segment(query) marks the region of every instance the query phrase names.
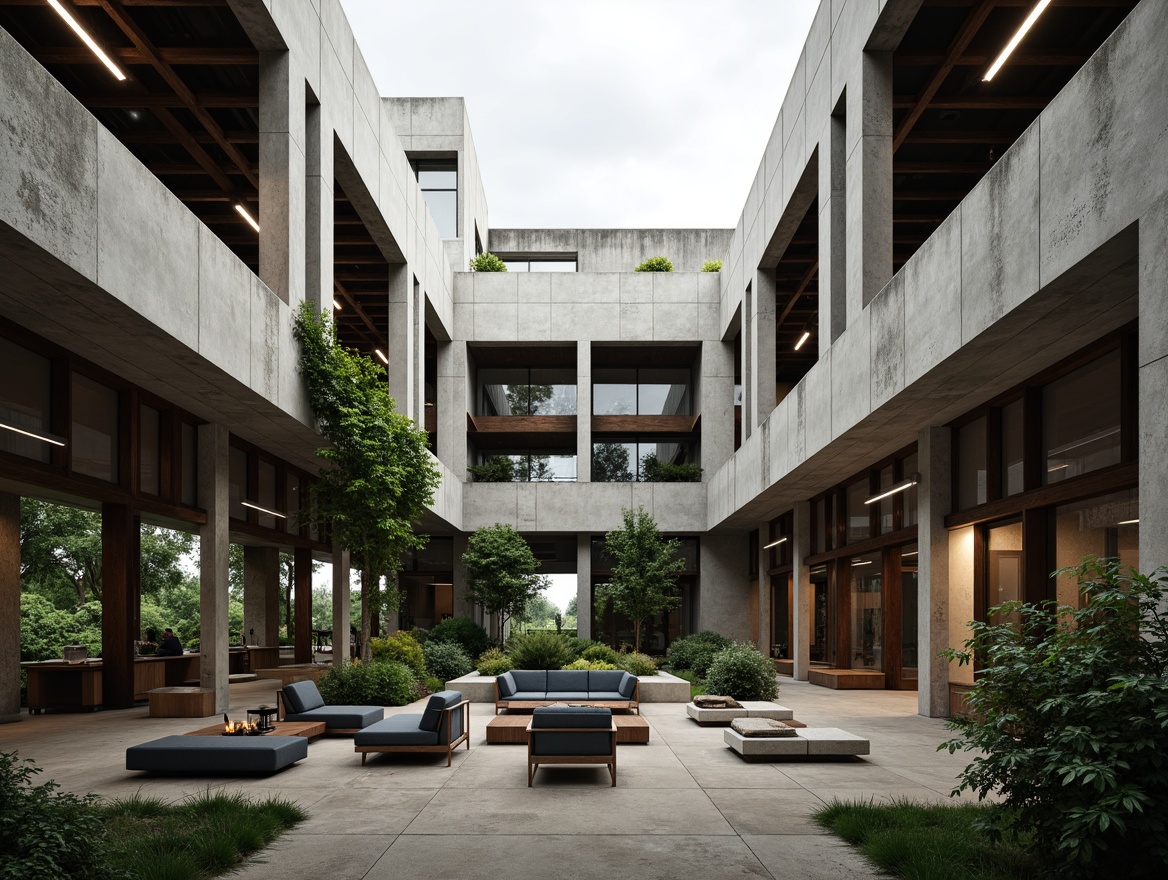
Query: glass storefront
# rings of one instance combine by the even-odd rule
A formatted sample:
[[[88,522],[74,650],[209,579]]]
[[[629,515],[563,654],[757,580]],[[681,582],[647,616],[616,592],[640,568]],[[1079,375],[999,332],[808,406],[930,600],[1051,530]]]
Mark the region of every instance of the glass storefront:
[[[883,634],[884,630],[883,607],[883,577],[882,553],[872,553],[850,558],[850,624],[851,646],[850,668],[884,670]]]

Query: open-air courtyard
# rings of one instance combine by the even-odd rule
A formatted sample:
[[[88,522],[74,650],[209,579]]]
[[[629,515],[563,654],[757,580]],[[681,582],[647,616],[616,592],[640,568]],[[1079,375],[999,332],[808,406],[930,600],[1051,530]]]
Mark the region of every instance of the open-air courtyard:
[[[144,796],[180,799],[210,786],[293,799],[309,811],[309,819],[252,859],[240,876],[330,877],[339,880],[409,876],[485,878],[564,876],[605,879],[620,870],[644,878],[719,878],[748,877],[855,878],[881,876],[854,851],[814,823],[810,815],[832,798],[945,802],[966,759],[935,750],[947,734],[942,721],[919,716],[913,692],[828,690],[783,678],[779,701],[810,727],[840,727],[871,739],[870,756],[821,762],[745,763],[723,744],[723,728],[697,726],[679,703],[644,703],[640,708],[651,729],[648,745],[619,745],[617,787],[610,788],[605,767],[540,767],[533,788],[527,788],[523,745],[486,745],[484,728],[494,714],[490,703],[471,704],[471,748],[457,750],[450,769],[439,756],[375,756],[363,767],[349,737],[325,737],[311,741],[308,759],[268,778],[157,777],[123,770],[125,747],[206,725],[207,720],[148,718],[146,707],[89,714],[45,714],[0,727],[0,751],[20,750],[66,789],[112,797]],[[274,702],[275,682],[260,681],[231,686],[232,718],[261,702]],[[420,703],[386,712],[418,712]]]

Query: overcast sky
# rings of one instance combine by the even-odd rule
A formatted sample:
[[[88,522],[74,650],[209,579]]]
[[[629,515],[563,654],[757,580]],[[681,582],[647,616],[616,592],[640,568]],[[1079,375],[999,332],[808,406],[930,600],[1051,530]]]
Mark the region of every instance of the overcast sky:
[[[341,0],[382,96],[465,96],[493,227],[735,227],[819,0],[441,0]]]

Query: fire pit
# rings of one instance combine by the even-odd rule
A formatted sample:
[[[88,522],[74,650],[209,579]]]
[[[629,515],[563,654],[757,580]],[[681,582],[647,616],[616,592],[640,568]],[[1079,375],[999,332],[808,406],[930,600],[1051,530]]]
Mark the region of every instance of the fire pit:
[[[224,715],[224,725],[222,733],[223,736],[260,736],[268,731],[260,728],[258,723],[250,721],[231,721],[225,713]]]

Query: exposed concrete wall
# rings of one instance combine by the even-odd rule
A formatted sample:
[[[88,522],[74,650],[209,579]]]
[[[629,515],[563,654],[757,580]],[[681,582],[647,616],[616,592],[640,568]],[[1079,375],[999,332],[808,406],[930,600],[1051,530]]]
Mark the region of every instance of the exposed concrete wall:
[[[205,423],[198,428],[198,499],[207,516],[206,523],[200,527],[200,666],[201,686],[215,690],[215,713],[226,712],[229,702],[228,619],[229,553],[229,432],[225,426]]]
[[[702,535],[700,545],[700,593],[697,630],[713,630],[735,640],[746,640],[754,636],[750,610],[753,603],[747,573],[749,546],[746,534]]]
[[[244,637],[248,645],[278,646],[279,614],[280,568],[279,549],[274,547],[244,546]]]
[[[591,546],[591,534],[582,533],[577,536],[577,634],[579,638],[592,638],[592,633]]]
[[[730,237],[730,230],[712,229],[496,229],[491,231],[490,250],[496,253],[529,254],[577,254],[577,271],[590,273],[613,272],[632,272],[636,266],[650,257],[663,256],[669,258],[678,273],[698,272],[706,261],[722,259]]]
[[[1161,566],[1168,566],[1168,548],[1164,539],[1168,534],[1168,429],[1168,332],[1168,199],[1163,199],[1150,210],[1140,223],[1140,326],[1138,359],[1139,367],[1139,525],[1139,565],[1142,572],[1150,572]]]
[[[793,679],[807,681],[810,665],[810,645],[812,641],[813,627],[812,615],[814,587],[810,580],[810,572],[806,560],[810,554],[812,522],[809,501],[800,501],[794,505],[793,518],[792,551],[793,570],[792,574],[793,590],[792,636],[791,655],[793,662]]]
[[[21,584],[20,573],[20,497],[14,494],[0,493],[0,724],[21,720],[20,699],[20,660],[21,628],[20,605]]]
[[[951,429],[935,426],[921,431],[918,440],[918,456],[921,478],[918,488],[918,609],[917,632],[918,656],[918,713],[933,717],[949,716],[949,665],[938,654],[950,646],[949,602],[950,598],[950,539],[943,520],[952,507],[952,476]]]
[[[351,558],[348,550],[334,549],[332,563],[332,607],[333,631],[332,642],[333,646],[332,665],[338,667],[345,665],[350,659],[351,582]]]

